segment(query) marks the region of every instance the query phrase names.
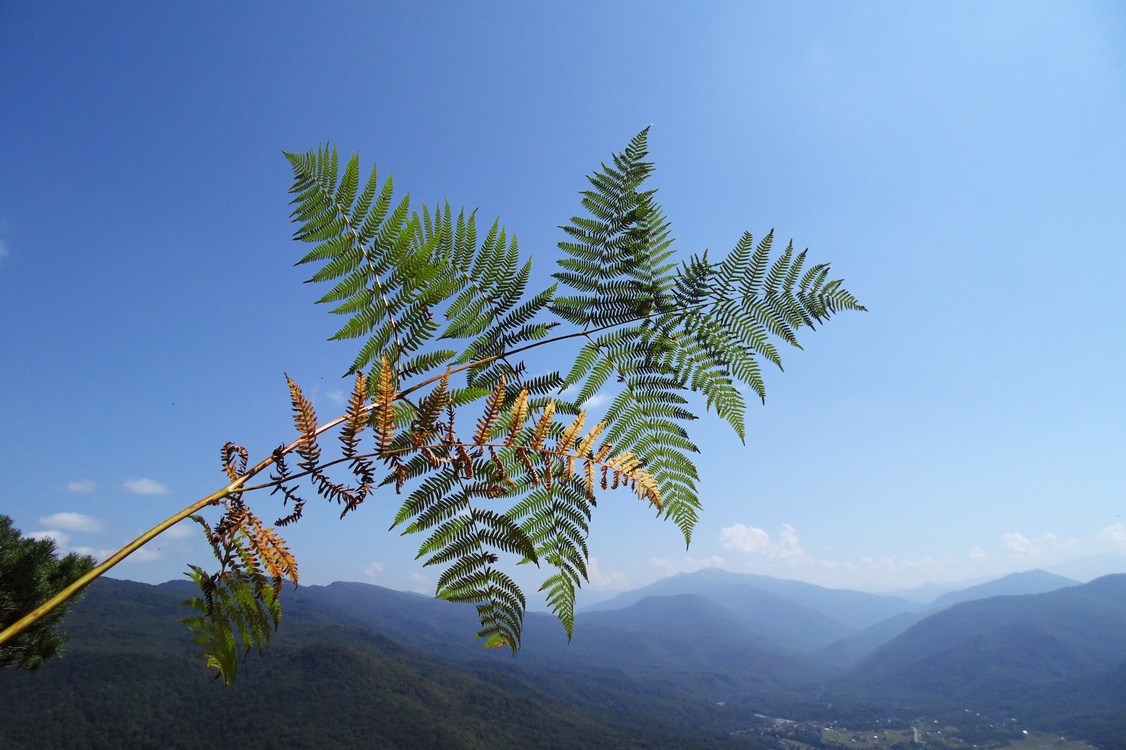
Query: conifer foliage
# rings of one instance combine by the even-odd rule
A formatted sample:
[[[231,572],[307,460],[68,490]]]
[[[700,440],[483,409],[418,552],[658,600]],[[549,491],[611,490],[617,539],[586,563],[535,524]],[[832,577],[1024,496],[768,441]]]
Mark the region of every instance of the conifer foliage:
[[[0,626],[6,626],[76,578],[94,567],[95,560],[89,556],[72,553],[58,557],[54,539],[26,537],[13,526],[11,517],[0,515]],[[59,655],[68,638],[58,630],[67,609],[63,605],[12,639],[0,644],[0,668],[36,670],[46,661]]]
[[[202,589],[186,622],[204,656],[226,682],[234,678],[239,652],[264,647],[279,621],[281,584],[298,581],[296,560],[275,528],[300,521],[312,493],[337,505],[343,518],[372,496],[400,495],[393,528],[419,536],[418,558],[439,570],[437,596],[476,606],[486,646],[519,648],[526,596],[505,569],[526,562],[543,571],[542,592],[570,637],[573,631],[575,594],[588,575],[587,536],[599,493],[623,488],[679,527],[688,543],[700,509],[693,441],[687,429],[702,404],[744,437],[745,389],[764,399],[763,360],[781,368],[779,342],[798,347],[797,330],[816,327],[840,311],[864,309],[824,263],[811,263],[790,244],[777,254],[772,232],[755,242],[748,232],[718,261],[705,252],[678,261],[670,224],[655,197],[645,129],[590,176],[577,213],[564,225],[553,285],[531,289],[532,265],[520,255],[517,239],[497,222],[479,228],[475,212],[453,211],[449,204],[412,206],[409,196],[396,197],[393,181],[373,169],[362,179],[358,154],[341,166],[333,146],[285,155],[292,169],[295,239],[310,246],[297,263],[314,267],[309,281],[324,289],[320,300],[343,322],[333,339],[357,341],[358,351],[349,369],[355,381],[347,413],[322,424],[296,382],[288,380],[297,437],[251,467],[245,448],[227,443],[220,458],[231,484],[181,512],[152,533],[209,506],[222,506],[222,518],[213,525],[196,515],[220,564],[215,574],[193,565],[188,574]],[[244,501],[246,492],[270,488],[287,510],[268,528]],[[545,372],[539,349],[571,346],[572,364],[565,372]],[[609,396],[602,418],[589,425],[588,410]],[[332,430],[340,440],[326,452],[319,438]],[[268,469],[269,480],[253,486],[249,481]]]

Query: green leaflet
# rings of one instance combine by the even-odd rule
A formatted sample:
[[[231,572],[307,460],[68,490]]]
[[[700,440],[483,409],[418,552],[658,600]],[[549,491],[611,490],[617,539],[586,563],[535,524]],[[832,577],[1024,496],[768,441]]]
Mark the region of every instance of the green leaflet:
[[[537,488],[511,510],[512,515],[521,520],[521,528],[534,545],[537,557],[555,569],[556,573],[545,578],[541,587],[549,607],[559,618],[569,638],[573,635],[575,594],[588,576],[587,567],[589,552],[586,542],[593,504],[587,496],[581,481],[577,476],[556,484],[551,489]]]
[[[188,626],[194,644],[201,649],[200,655],[205,657],[208,666],[216,670],[216,676],[229,685],[235,680],[239,661],[254,647],[261,651],[268,647],[271,634],[280,622],[281,614],[277,588],[242,571],[210,575],[194,564],[187,575],[200,587],[203,597],[192,597],[182,603],[198,612],[180,621]],[[243,653],[239,654],[238,641],[243,644]]]

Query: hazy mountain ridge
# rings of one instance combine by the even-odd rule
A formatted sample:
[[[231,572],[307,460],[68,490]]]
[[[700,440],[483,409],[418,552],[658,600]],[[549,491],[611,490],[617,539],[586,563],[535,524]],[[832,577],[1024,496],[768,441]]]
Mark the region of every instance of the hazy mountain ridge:
[[[921,610],[926,613],[934,613],[961,603],[998,596],[1030,595],[1046,593],[1070,586],[1080,585],[1079,581],[1042,570],[1036,569],[1010,574],[997,579],[940,595]]]
[[[105,579],[93,585],[67,624],[74,637],[66,655],[35,674],[7,672],[0,681],[0,745],[5,748],[232,747],[290,748],[353,747],[441,748],[612,747],[715,747],[711,734],[683,728],[691,721],[669,709],[669,721],[624,691],[615,711],[599,711],[601,695],[583,705],[553,680],[531,681],[506,657],[473,644],[472,629],[458,632],[457,644],[468,642],[481,662],[477,668],[438,658],[429,650],[473,610],[360,583],[289,590],[285,622],[266,656],[252,656],[241,668],[237,684],[230,690],[212,682],[177,618],[187,614],[178,604],[193,588],[180,582],[157,586]],[[384,622],[435,625],[431,631],[405,643],[361,623],[376,609]]]
[[[1015,714],[1047,728],[1095,725],[1126,717],[1126,691],[1108,693],[1105,686],[1124,684],[1126,655],[1126,575],[1116,575],[1042,594],[996,597],[962,603],[924,619],[879,648],[835,684],[835,693],[872,702],[909,707],[966,706]]]
[[[618,611],[652,596],[690,595],[704,598],[741,619],[747,632],[785,649],[816,655],[821,661],[839,668],[851,668],[874,650],[931,614],[961,602],[1001,595],[1042,593],[1078,583],[1073,580],[1038,570],[1017,573],[941,595],[928,603],[920,604],[901,597],[822,587],[803,582],[750,574],[739,574],[712,568],[673,576],[637,590],[626,592],[582,611],[579,620],[599,612]]]
[[[961,603],[927,617],[875,651],[858,666],[857,670],[876,677],[887,676],[933,657],[947,654],[961,643],[995,638],[998,633],[1012,634],[1008,631],[1042,632],[1065,640],[1067,645],[1076,647],[1075,656],[1085,664],[1108,666],[1126,657],[1126,575],[1104,577],[1090,583],[1039,594],[991,597]]]
[[[570,643],[555,617],[533,612],[526,616],[523,645],[514,665],[496,658],[470,636],[476,629],[475,613],[471,608],[362,584],[336,583],[326,587],[305,587],[289,593],[288,616],[374,629],[410,646],[463,664],[518,670],[550,669],[554,672],[610,672],[638,684],[662,674],[677,674],[688,683],[745,691],[768,690],[825,679],[840,674],[840,670],[760,637],[737,616],[702,597],[650,597],[628,608],[580,615]]]
[[[895,709],[924,711],[955,706],[1022,717],[1044,729],[1094,737],[1113,747],[1114,727],[1126,725],[1126,574],[1042,593],[977,599],[925,616],[917,610],[903,611],[861,631],[825,612],[851,613],[857,602],[874,601],[882,607],[902,607],[907,602],[771,579],[706,571],[672,578],[615,600],[623,607],[581,611],[571,643],[554,617],[529,612],[523,648],[516,659],[480,648],[473,609],[368,584],[337,583],[285,591],[285,618],[269,655],[249,659],[235,693],[226,693],[206,679],[178,618],[186,615],[178,603],[195,591],[187,581],[150,585],[104,579],[94,585],[68,625],[76,636],[67,657],[36,675],[7,675],[0,682],[0,704],[18,709],[0,714],[0,737],[16,748],[60,724],[82,730],[65,735],[101,738],[83,744],[68,740],[57,747],[135,746],[121,727],[158,725],[168,747],[188,747],[175,737],[201,738],[187,725],[198,712],[215,712],[215,721],[234,721],[236,710],[253,710],[272,717],[285,747],[316,746],[300,725],[324,712],[406,712],[384,728],[399,738],[386,746],[501,747],[535,746],[723,747],[728,730],[767,706],[778,715],[809,710],[822,717],[847,708],[854,716]],[[847,674],[833,660],[850,638],[813,652],[808,635],[835,629],[870,638],[874,648]],[[962,597],[1062,582],[1046,573],[996,581],[961,592]],[[351,728],[332,719],[325,734],[344,746],[385,731],[366,719]],[[807,628],[803,649],[795,648],[777,633],[793,623]],[[489,744],[489,722],[515,721]],[[415,726],[413,715],[437,717],[435,727]],[[135,710],[107,704],[107,695],[135,703]],[[213,707],[223,694],[238,696],[223,708]],[[363,696],[338,686],[342,682],[364,687]],[[512,718],[503,707],[520,705],[520,717]],[[238,742],[272,747],[239,734]],[[576,732],[592,740],[568,744]],[[65,693],[66,708],[53,707]],[[528,738],[553,737],[546,745]]]
[[[911,611],[900,613],[827,646],[817,651],[818,657],[841,668],[852,668],[883,644],[888,642],[928,616],[960,603],[998,596],[1039,594],[1078,584],[1077,581],[1040,570],[1032,570],[1007,575],[997,579],[958,590],[945,593]]]
[[[801,609],[815,613],[851,630],[858,630],[877,623],[898,613],[916,608],[917,604],[899,597],[841,589],[828,588],[800,581],[753,574],[740,574],[709,567],[693,573],[682,573],[596,604],[584,611],[594,611],[620,608],[648,596],[689,593],[706,596],[726,606],[732,606],[732,600],[727,599],[734,593],[734,602],[748,589],[777,596]]]

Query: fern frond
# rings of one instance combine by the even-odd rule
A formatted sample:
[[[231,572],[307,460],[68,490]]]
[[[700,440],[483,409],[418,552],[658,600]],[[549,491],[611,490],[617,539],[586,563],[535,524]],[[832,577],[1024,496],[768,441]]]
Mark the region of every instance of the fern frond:
[[[420,402],[416,416],[416,425],[412,431],[416,441],[424,441],[427,436],[437,431],[438,427],[438,420],[450,402],[449,395],[449,374],[443,376],[437,387]]]
[[[380,366],[376,380],[377,385],[373,398],[374,402],[371,415],[371,419],[377,438],[377,445],[379,454],[385,457],[394,442],[396,430],[395,423],[395,402],[396,394],[393,370],[386,356],[381,358]]]
[[[505,444],[506,447],[512,445],[523,426],[528,414],[528,390],[521,390],[511,408],[509,416],[509,434]]]
[[[253,547],[254,554],[262,563],[267,573],[276,581],[288,578],[295,587],[299,584],[297,561],[282,538],[271,528],[264,526],[258,517],[250,516],[244,530],[246,537]]]
[[[532,437],[529,443],[529,447],[534,451],[538,451],[542,449],[547,438],[548,430],[552,423],[555,409],[555,402],[549,402],[545,407],[534,429]]]
[[[411,215],[409,197],[403,199],[393,211],[389,211],[393,187],[388,178],[378,200],[372,205],[377,179],[375,169],[358,201],[354,200],[358,182],[358,155],[350,159],[343,178],[337,182],[336,150],[328,146],[303,155],[286,153],[294,172],[294,219],[299,225],[294,239],[318,244],[300,262],[325,262],[324,266],[309,279],[314,283],[341,280],[319,301],[345,303],[334,311],[350,317],[333,338],[370,337],[384,345],[363,347],[350,371],[363,370],[389,342],[395,360],[411,351],[410,342],[404,342],[402,335],[418,325],[418,319],[399,316],[405,286],[408,297],[421,296],[430,249],[420,243],[417,219]],[[405,268],[420,278],[405,277]]]
[[[193,517],[202,527],[221,565],[220,570],[211,575],[194,564],[187,574],[199,588],[203,596],[191,598],[182,603],[198,611],[196,615],[183,619],[208,665],[216,670],[216,678],[230,684],[236,678],[238,662],[237,643],[242,642],[245,656],[254,647],[260,651],[268,647],[271,635],[280,622],[281,614],[277,594],[283,576],[297,584],[297,564],[284,542],[273,530],[267,528],[237,500],[228,500],[227,511],[214,529],[198,516]],[[263,562],[266,568],[277,573],[271,580],[263,571]]]
[[[348,404],[347,420],[340,434],[340,441],[343,447],[343,453],[346,458],[353,458],[357,455],[360,439],[360,435],[368,423],[368,417],[364,410],[368,395],[368,388],[366,378],[363,372],[356,372],[353,390],[350,396]]]
[[[385,464],[381,483],[406,494],[393,525],[424,536],[418,558],[439,569],[437,595],[476,606],[486,646],[518,648],[526,602],[517,584],[496,566],[502,556],[549,567],[541,591],[571,637],[576,592],[588,575],[587,534],[597,491],[626,488],[679,527],[689,542],[700,510],[694,443],[687,428],[700,404],[745,437],[745,389],[764,400],[763,360],[782,368],[779,340],[800,349],[799,332],[821,325],[840,311],[865,309],[829,269],[789,243],[781,253],[773,252],[774,230],[757,241],[747,233],[718,261],[705,252],[676,264],[670,224],[649,185],[648,128],[588,177],[579,212],[564,225],[554,286],[531,290],[532,262],[522,260],[516,238],[497,221],[479,233],[476,213],[452,209],[448,202],[413,209],[409,196],[396,197],[392,180],[373,169],[363,181],[358,154],[341,164],[331,145],[287,157],[293,170],[292,201],[295,239],[309,245],[298,263],[312,266],[309,282],[322,285],[319,300],[342,318],[333,339],[357,341],[354,386],[340,426],[340,459],[326,460],[316,439],[322,431],[311,403],[287,376],[298,441],[273,451],[270,485],[293,510],[276,525],[298,521],[306,502],[297,492],[302,483],[350,512],[374,490],[374,458]],[[221,568],[212,575],[194,567],[189,574],[202,591],[187,622],[211,665],[227,680],[237,670],[238,650],[264,646],[278,620],[278,588],[284,578],[297,583],[297,562],[282,539],[243,503],[241,482],[225,498],[223,517],[212,527],[200,520]],[[538,345],[574,339],[580,348],[566,375],[529,366],[521,356]],[[220,458],[229,481],[245,482],[249,460],[245,449],[227,443]],[[589,402],[607,391],[613,396],[602,420],[582,436]],[[479,402],[472,439],[461,440],[462,409]],[[329,477],[339,463],[353,472],[354,484]],[[370,424],[375,448],[365,454],[361,435]],[[417,403],[407,396],[437,382]],[[289,451],[298,453],[297,471],[285,463]],[[553,334],[561,323],[574,328]]]
[[[303,512],[306,501],[292,484],[293,480],[291,473],[286,461],[285,446],[280,446],[272,452],[274,468],[270,476],[271,481],[275,486],[270,494],[282,493],[283,499],[283,504],[293,503],[293,511],[289,514],[279,518],[274,522],[279,526],[286,526],[296,522],[303,516]]]
[[[478,420],[473,442],[476,446],[481,446],[491,438],[493,430],[500,415],[506,393],[506,379],[502,375],[486,403],[484,415]]]
[[[233,481],[246,472],[249,456],[247,449],[231,442],[226,442],[221,451],[221,458],[224,470],[229,478]]]
[[[297,451],[303,460],[300,465],[306,469],[312,469],[318,464],[320,456],[320,449],[317,443],[316,430],[318,426],[318,422],[313,405],[304,395],[298,385],[287,375],[286,378],[289,389],[292,407],[295,428],[301,437],[301,444]]]
[[[565,429],[556,446],[556,451],[563,453],[568,453],[580,434],[585,421],[586,412],[582,411],[574,421]],[[583,451],[575,450],[580,456],[585,454]]]

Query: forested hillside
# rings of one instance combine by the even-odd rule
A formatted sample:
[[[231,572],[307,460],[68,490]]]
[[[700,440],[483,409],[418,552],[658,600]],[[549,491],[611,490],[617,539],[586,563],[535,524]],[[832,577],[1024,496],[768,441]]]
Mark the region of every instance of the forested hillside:
[[[154,586],[106,579],[95,584],[68,624],[74,637],[65,657],[45,666],[38,674],[5,673],[0,681],[0,746],[7,748],[236,747],[275,748],[371,747],[428,748],[715,747],[709,734],[676,728],[642,703],[629,699],[596,714],[591,706],[579,707],[511,672],[511,656],[489,654],[499,668],[458,666],[404,647],[366,627],[324,623],[309,609],[294,608],[266,658],[251,657],[232,688],[215,683],[197,659],[184,631],[174,626],[186,586],[179,583]],[[414,595],[385,592],[384,602],[416,600],[425,606],[473,616],[455,607]],[[383,617],[404,616],[408,608],[388,608]]]
[[[227,747],[564,748],[690,748],[784,746],[763,715],[812,722],[797,734],[810,740],[817,724],[906,727],[926,716],[961,727],[966,736],[995,737],[1001,726],[1019,725],[1119,747],[1126,705],[1126,576],[1113,576],[1043,594],[995,597],[961,603],[926,617],[900,634],[891,633],[859,666],[846,673],[821,654],[798,648],[762,623],[778,612],[841,632],[855,632],[855,592],[821,592],[785,581],[759,581],[754,593],[748,581],[730,581],[716,589],[715,574],[677,579],[620,601],[626,606],[584,612],[570,643],[553,616],[530,613],[523,648],[515,658],[503,651],[487,650],[471,638],[474,612],[424,596],[352,582],[287,590],[286,620],[269,653],[249,656],[233,688],[213,681],[176,620],[187,613],[179,604],[193,589],[187,581],[152,585],[106,579],[94,584],[68,623],[73,639],[65,656],[34,674],[5,672],[0,680],[0,734],[5,748]]]

